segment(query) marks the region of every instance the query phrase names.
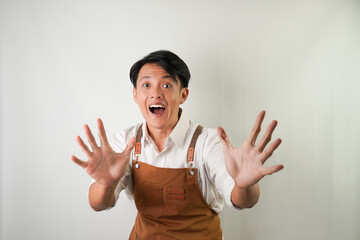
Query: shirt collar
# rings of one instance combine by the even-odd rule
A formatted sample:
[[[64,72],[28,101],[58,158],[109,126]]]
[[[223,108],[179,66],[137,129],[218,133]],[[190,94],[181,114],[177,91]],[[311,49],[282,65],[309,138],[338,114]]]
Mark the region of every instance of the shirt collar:
[[[177,123],[166,141],[167,143],[170,139],[174,142],[177,147],[181,147],[183,144],[190,123],[187,117],[181,108],[179,110],[180,117]],[[148,132],[148,130],[146,126],[146,122],[145,122],[142,127],[144,129],[142,129],[145,134],[145,140],[150,143],[153,142],[153,141]]]
[[[176,145],[177,147],[181,147],[182,146],[188,129],[190,124],[188,119],[184,112],[183,112],[181,108],[180,109],[180,116],[179,120],[175,126],[175,127],[169,136]]]

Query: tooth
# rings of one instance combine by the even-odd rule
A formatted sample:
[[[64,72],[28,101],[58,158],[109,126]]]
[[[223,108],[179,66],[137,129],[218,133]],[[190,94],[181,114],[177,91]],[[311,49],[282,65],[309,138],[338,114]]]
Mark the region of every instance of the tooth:
[[[152,105],[149,107],[156,108],[164,108],[164,106],[162,105]]]

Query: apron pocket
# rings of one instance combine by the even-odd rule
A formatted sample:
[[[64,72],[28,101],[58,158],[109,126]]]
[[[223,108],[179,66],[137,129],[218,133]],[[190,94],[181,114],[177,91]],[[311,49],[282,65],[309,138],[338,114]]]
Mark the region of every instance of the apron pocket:
[[[170,186],[166,186],[164,195],[165,207],[164,216],[180,216],[187,213],[188,212],[189,204],[189,199],[188,192],[186,188],[186,186],[176,185],[168,185]]]
[[[146,182],[141,185],[141,190],[139,198],[138,209],[138,211],[142,214],[146,215],[150,215],[153,217],[158,217],[163,215],[164,209],[163,189],[160,184],[150,182]]]

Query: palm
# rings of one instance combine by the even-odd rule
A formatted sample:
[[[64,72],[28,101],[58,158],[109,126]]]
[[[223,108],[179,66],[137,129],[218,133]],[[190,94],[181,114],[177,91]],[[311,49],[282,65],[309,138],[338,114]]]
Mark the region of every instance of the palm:
[[[87,125],[84,126],[85,132],[90,145],[91,145],[92,151],[90,150],[80,137],[77,137],[77,141],[79,145],[88,158],[88,161],[82,161],[74,156],[71,157],[73,161],[84,169],[94,180],[105,187],[111,186],[117,182],[121,177],[130,159],[130,152],[134,145],[134,139],[131,139],[122,153],[118,153],[114,152],[108,142],[102,121],[98,118],[99,135],[101,143],[101,147],[97,146],[95,139]]]
[[[218,129],[218,134],[222,142],[226,168],[229,174],[234,180],[237,186],[243,188],[247,188],[254,185],[265,176],[276,172],[282,169],[283,165],[278,165],[270,167],[264,167],[263,164],[272,154],[275,149],[280,145],[281,141],[280,139],[275,140],[269,147],[265,149],[266,145],[271,139],[271,135],[277,124],[274,120],[269,126],[263,137],[257,145],[255,145],[256,139],[260,131],[261,124],[264,118],[265,112],[261,112],[258,117],[251,133],[248,138],[239,148],[235,148],[231,145],[225,132],[220,126]]]
[[[120,178],[122,174],[122,170],[127,166],[129,159],[130,158],[125,155],[121,153],[116,153],[111,150],[111,151],[104,150],[99,148],[99,149],[94,151],[92,157],[88,161],[88,165],[84,168],[87,173],[96,181],[102,185],[107,186],[114,182]]]

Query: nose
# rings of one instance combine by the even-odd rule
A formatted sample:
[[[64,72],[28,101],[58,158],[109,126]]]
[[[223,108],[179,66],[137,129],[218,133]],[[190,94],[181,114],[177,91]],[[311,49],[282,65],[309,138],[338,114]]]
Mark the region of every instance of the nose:
[[[153,88],[153,91],[151,93],[151,98],[162,98],[163,96],[163,95],[162,91],[160,87]]]

